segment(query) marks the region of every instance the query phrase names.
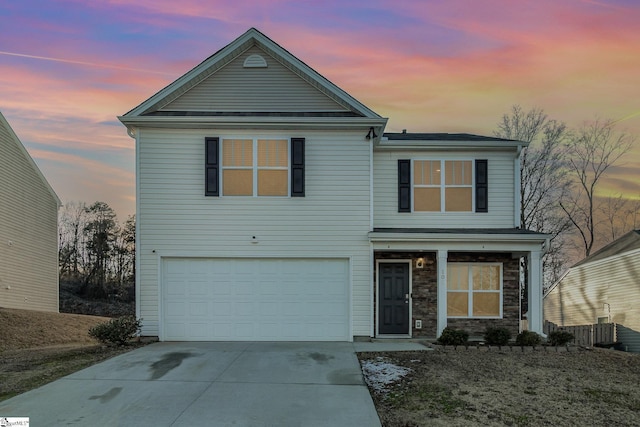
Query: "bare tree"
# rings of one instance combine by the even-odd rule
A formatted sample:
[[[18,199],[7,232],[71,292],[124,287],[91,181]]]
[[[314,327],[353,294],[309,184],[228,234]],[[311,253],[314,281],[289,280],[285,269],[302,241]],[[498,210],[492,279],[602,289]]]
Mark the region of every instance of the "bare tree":
[[[87,296],[100,299],[108,296],[107,283],[109,276],[108,268],[112,254],[113,243],[115,239],[117,228],[116,214],[110,206],[103,202],[95,202],[84,210],[88,216],[88,220],[84,228],[84,232],[87,239],[86,248],[89,255],[89,267],[85,275],[84,282],[84,291]]]
[[[133,283],[135,272],[135,214],[128,217],[123,226],[116,229],[113,245],[112,270],[114,282],[118,287],[123,288],[127,285]]]
[[[621,194],[609,196],[600,203],[600,211],[602,215],[602,219],[606,224],[607,230],[601,233],[605,242],[611,242],[617,239],[627,232],[638,228],[640,217],[640,200],[634,200],[627,198]]]
[[[84,237],[84,229],[87,218],[86,211],[86,207],[84,202],[68,202],[62,208],[60,213],[59,228],[59,254],[60,276],[65,278],[76,279],[79,277],[85,265],[86,256]]]
[[[594,246],[599,225],[596,215],[599,207],[596,193],[601,180],[608,169],[616,163],[632,147],[633,139],[629,134],[616,132],[612,121],[597,120],[584,124],[569,140],[567,147],[567,167],[572,180],[572,191],[565,194],[561,201],[560,205],[571,223],[580,236],[584,257],[589,256]]]
[[[520,228],[545,233],[551,236],[550,245],[543,259],[545,282],[552,283],[558,279],[566,267],[563,248],[563,234],[569,229],[570,225],[558,202],[569,189],[569,182],[564,164],[565,144],[568,134],[566,124],[549,118],[542,109],[534,108],[526,112],[518,105],[514,105],[509,114],[504,115],[495,134],[498,137],[528,142],[529,146],[523,149],[520,159]],[[526,300],[526,281],[523,296]]]

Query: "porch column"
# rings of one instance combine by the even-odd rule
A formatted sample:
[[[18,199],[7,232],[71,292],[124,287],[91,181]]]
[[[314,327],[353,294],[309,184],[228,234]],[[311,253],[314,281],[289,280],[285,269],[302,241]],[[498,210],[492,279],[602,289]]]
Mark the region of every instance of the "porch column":
[[[528,312],[527,317],[529,330],[544,336],[543,331],[543,318],[542,295],[542,270],[541,255],[540,251],[531,251],[528,256],[529,267],[528,276],[529,281],[528,288]]]
[[[438,250],[437,257],[437,266],[438,270],[437,281],[437,337],[439,337],[444,329],[447,325],[447,261],[448,251],[444,250]]]

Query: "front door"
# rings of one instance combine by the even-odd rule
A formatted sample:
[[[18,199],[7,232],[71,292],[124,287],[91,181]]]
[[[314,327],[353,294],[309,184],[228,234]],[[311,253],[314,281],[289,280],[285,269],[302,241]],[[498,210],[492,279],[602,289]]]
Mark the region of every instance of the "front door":
[[[409,263],[379,263],[378,292],[378,334],[410,335],[410,321],[409,317],[410,313],[409,286]]]

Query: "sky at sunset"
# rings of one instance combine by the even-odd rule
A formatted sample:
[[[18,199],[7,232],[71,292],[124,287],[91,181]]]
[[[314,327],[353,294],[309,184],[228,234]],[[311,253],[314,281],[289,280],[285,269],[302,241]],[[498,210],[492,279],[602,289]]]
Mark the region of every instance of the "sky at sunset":
[[[640,2],[633,0],[441,0],[332,0],[322,1],[300,0],[230,1],[213,0],[0,0],[0,110],[63,201],[108,202],[122,219],[135,211],[134,142],[115,116],[124,114],[253,26],[367,106],[389,120],[386,131],[433,132],[464,132],[492,136],[500,117],[515,104],[542,108],[552,117],[575,127],[596,118],[617,120],[617,129],[637,135],[633,149],[607,179],[605,192],[640,199]]]

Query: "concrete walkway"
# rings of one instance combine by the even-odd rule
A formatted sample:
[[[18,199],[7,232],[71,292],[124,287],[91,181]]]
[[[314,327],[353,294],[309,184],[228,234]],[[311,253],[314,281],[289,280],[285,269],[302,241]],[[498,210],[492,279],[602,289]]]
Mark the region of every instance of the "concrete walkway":
[[[30,417],[30,425],[127,426],[380,426],[373,403],[363,379],[355,351],[387,351],[391,346],[374,343],[155,343],[121,355],[68,376],[49,384],[0,403],[0,417]],[[398,343],[393,350],[426,349],[417,343]]]

